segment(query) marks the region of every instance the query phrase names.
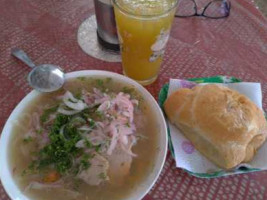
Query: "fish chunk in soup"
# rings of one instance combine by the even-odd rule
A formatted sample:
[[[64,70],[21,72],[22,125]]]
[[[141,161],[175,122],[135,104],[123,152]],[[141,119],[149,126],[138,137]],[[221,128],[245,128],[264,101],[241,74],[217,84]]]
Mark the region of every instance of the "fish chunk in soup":
[[[51,94],[43,94],[31,103],[16,123],[10,143],[10,164],[15,178],[22,192],[33,199],[40,200],[64,199],[69,200],[92,200],[123,199],[133,192],[135,187],[144,179],[153,167],[157,146],[157,125],[151,109],[142,98],[140,94],[132,87],[110,79],[79,78],[68,81],[62,90]]]

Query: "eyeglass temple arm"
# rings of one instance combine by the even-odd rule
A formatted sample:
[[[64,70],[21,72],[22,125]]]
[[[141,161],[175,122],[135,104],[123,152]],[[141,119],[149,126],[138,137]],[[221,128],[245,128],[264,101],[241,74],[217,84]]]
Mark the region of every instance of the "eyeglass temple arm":
[[[227,14],[225,16],[221,17],[211,17],[207,16],[210,18],[219,19],[219,18],[223,18],[229,16],[231,7],[231,3],[229,0],[229,7],[227,7]],[[222,1],[220,0],[214,0],[210,2],[204,7],[204,8],[201,14],[203,16],[207,17],[205,14],[206,9],[211,5],[209,4],[213,4],[211,3],[218,1]],[[224,2],[222,3],[224,3],[228,6],[227,2],[224,0],[223,0]]]
[[[191,0],[194,4],[195,16],[197,13],[197,5],[195,1],[196,0]]]
[[[197,5],[195,1],[196,0],[190,0],[193,2],[194,6],[195,13],[192,15],[184,16],[176,14],[175,13],[175,17],[186,18],[193,17],[194,16],[198,16],[197,9]]]

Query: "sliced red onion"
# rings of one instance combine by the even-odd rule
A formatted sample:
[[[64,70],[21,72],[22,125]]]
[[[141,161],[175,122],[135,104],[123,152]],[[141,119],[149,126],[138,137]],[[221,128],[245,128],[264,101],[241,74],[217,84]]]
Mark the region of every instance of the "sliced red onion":
[[[76,110],[81,111],[85,109],[86,107],[87,109],[87,105],[80,100],[78,102],[74,103],[70,101],[68,100],[70,99],[63,99],[63,101],[67,107],[68,105],[68,107],[73,109]]]
[[[65,138],[64,135],[64,131],[65,125],[61,126],[59,133],[63,138]]]
[[[37,189],[41,190],[42,189],[47,189],[58,188],[63,187],[62,185],[58,184],[46,184],[34,181],[30,183],[25,189],[25,191],[29,190],[30,189]]]
[[[62,114],[67,115],[72,115],[76,114],[80,112],[80,110],[66,110],[61,107],[59,107],[57,111]]]
[[[85,148],[85,143],[84,139],[80,140],[74,145],[78,148]]]
[[[107,101],[105,101],[99,106],[97,110],[100,111],[105,111],[109,109],[110,109],[111,105],[111,103],[108,99]]]
[[[118,133],[114,132],[112,137],[110,145],[107,152],[108,155],[111,155],[117,144],[117,134]]]
[[[121,135],[120,138],[120,142],[125,145],[129,144],[128,143],[128,137],[125,135]]]
[[[73,101],[74,102],[78,102],[78,99],[75,98],[71,92],[67,91],[66,91],[65,95],[64,93],[63,99],[69,99]]]
[[[137,154],[134,154],[131,150],[131,148],[127,148],[123,145],[121,145],[123,151],[129,155],[133,157],[137,157]]]
[[[85,131],[92,131],[93,129],[86,125],[79,127],[78,130]]]
[[[63,192],[67,194],[67,196],[71,197],[72,198],[76,198],[81,194],[78,192],[67,189],[64,188],[62,184],[63,183],[59,184],[59,182],[47,184],[42,183],[34,181],[32,182],[26,187],[24,191],[27,191],[31,189],[35,189],[39,190],[50,189],[58,188]]]
[[[40,115],[36,112],[35,111],[32,115],[32,119],[31,123],[32,121],[32,126],[37,130],[39,130],[41,126],[40,125]]]
[[[65,104],[66,105],[70,108],[74,109],[75,110],[79,110],[79,111],[83,110],[87,107],[86,103],[85,103],[82,101],[75,98],[71,92],[68,91],[64,94],[63,101]]]
[[[56,118],[56,114],[52,114],[48,117],[50,118],[45,122],[45,124],[49,124],[51,122]]]
[[[122,114],[127,117],[130,117],[131,115],[129,112],[125,111],[123,111]]]
[[[132,99],[131,101],[134,105],[138,106],[139,105],[139,101],[135,99]]]
[[[25,157],[29,155],[29,153],[28,146],[26,145],[20,145],[20,152],[21,152],[24,157],[25,155]]]

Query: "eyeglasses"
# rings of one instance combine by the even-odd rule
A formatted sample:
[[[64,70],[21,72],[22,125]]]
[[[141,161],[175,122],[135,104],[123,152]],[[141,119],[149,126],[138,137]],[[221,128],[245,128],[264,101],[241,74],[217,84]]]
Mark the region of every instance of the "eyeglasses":
[[[176,15],[174,16],[176,17],[185,18],[187,17],[200,16],[215,19],[225,18],[229,16],[230,14],[231,4],[229,0],[214,0],[210,2],[205,6],[204,5],[203,11],[199,14],[198,12],[197,5],[195,1],[196,0],[181,0],[178,6]]]

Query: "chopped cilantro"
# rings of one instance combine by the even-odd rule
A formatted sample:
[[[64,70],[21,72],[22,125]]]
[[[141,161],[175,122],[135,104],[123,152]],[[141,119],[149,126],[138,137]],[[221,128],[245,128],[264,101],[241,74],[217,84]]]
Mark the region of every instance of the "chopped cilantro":
[[[98,152],[99,152],[101,148],[101,144],[95,146],[95,151]]]
[[[38,134],[42,134],[43,133],[43,129],[41,128],[37,130],[36,133]]]
[[[106,173],[105,175],[102,171],[102,173],[98,174],[98,177],[101,179],[106,179]]]
[[[94,155],[84,154],[82,157],[80,164],[82,169],[83,170],[84,170],[88,169],[91,165],[90,161],[89,163],[89,158],[90,160],[93,156]]]
[[[104,118],[104,114],[102,112],[98,111],[95,112],[96,116],[100,119],[103,119]]]
[[[25,176],[27,174],[27,170],[23,170],[21,173],[21,176]]]
[[[93,157],[91,155],[87,154],[83,154],[82,158],[83,160],[87,160],[91,157]]]
[[[123,93],[127,93],[131,95],[135,92],[135,89],[134,88],[124,87],[123,87],[122,91]]]
[[[42,115],[40,116],[40,120],[43,124],[44,123],[49,119],[50,114],[51,114],[57,111],[58,107],[59,106],[54,106],[54,107],[44,110]]]
[[[29,166],[29,168],[28,166],[29,170],[33,170],[35,167],[36,162],[32,162]]]
[[[94,108],[87,108],[83,110],[80,114],[80,116],[86,120],[89,120],[87,119],[92,117],[92,116],[96,111],[97,107],[92,107]]]
[[[60,174],[64,174],[71,168],[73,164],[72,162],[72,158],[78,155],[80,151],[75,145],[81,138],[76,127],[72,126],[69,122],[71,121],[71,117],[60,114],[58,114],[55,119],[50,131],[49,135],[50,143],[43,148],[39,153],[39,158],[38,162],[34,167],[41,170],[49,166],[53,166]],[[59,133],[62,126],[64,126],[64,132],[63,136]]]
[[[77,79],[81,81],[85,81],[86,79],[86,77],[77,77]]]
[[[86,119],[90,117],[90,108],[87,108],[85,109],[81,112],[81,117],[82,117],[86,120],[88,120]]]
[[[72,173],[75,175],[77,175],[79,172],[79,165],[77,165],[72,169]]]
[[[34,140],[33,139],[31,136],[27,136],[29,137],[23,139],[24,144],[25,143],[28,143]]]
[[[104,81],[101,79],[96,79],[96,82],[97,86],[102,87],[104,85]]]
[[[80,179],[73,179],[73,189],[77,191],[79,188],[82,182]],[[78,173],[78,172],[77,171],[77,173]]]
[[[70,123],[69,124],[73,126],[77,126],[78,124],[78,126],[83,125],[86,123],[86,120],[83,118],[79,116],[76,117],[75,115],[70,121]]]
[[[113,80],[111,79],[113,78],[109,77],[107,78],[106,79],[106,83],[109,83]]]
[[[81,166],[83,170],[85,170],[89,168],[91,164],[87,161],[85,160],[81,160]]]
[[[94,120],[90,119],[89,120],[89,124],[91,128],[95,127],[96,124]]]
[[[82,98],[82,92],[80,91],[78,92],[74,95],[76,99],[77,99],[81,100]]]
[[[128,121],[125,125],[128,127],[130,127],[130,123]]]
[[[94,146],[92,144],[89,140],[85,140],[84,142],[87,148],[92,148]]]
[[[37,154],[39,153],[35,151],[31,151],[30,154],[30,155],[35,156],[39,155]]]
[[[101,147],[101,144],[95,145],[93,145],[90,141],[86,139],[85,141],[84,139],[84,143],[86,147],[90,149],[93,148],[94,148],[96,152],[99,152]]]

